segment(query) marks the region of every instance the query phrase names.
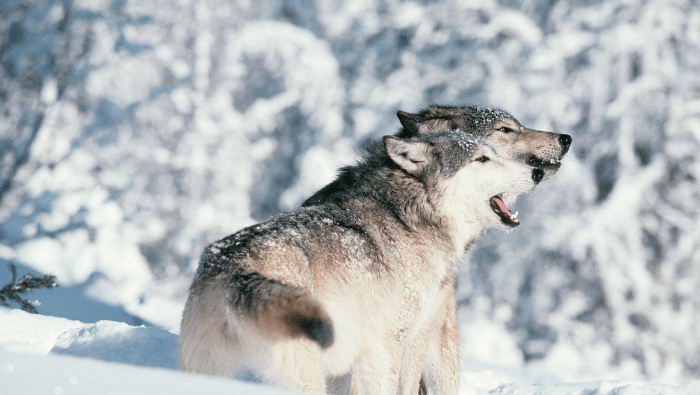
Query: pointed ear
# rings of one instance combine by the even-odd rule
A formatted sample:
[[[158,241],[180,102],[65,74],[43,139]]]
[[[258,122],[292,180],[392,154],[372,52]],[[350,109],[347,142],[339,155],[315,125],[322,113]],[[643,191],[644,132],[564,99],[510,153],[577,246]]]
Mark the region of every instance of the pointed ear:
[[[419,135],[419,124],[424,120],[417,114],[412,114],[399,110],[397,112],[397,116],[405,130],[401,135],[407,137]]]
[[[430,155],[430,144],[418,141],[408,141],[392,136],[385,136],[384,139],[385,148],[390,158],[400,167],[408,173],[415,176],[421,173],[429,163]]]

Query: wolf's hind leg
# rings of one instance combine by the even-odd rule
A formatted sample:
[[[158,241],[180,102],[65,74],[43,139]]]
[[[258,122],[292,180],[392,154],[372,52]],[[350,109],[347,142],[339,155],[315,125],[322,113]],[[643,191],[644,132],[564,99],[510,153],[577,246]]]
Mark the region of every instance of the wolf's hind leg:
[[[325,394],[325,380],[320,347],[311,340],[304,338],[299,338],[271,343],[264,349],[250,350],[256,354],[255,370],[260,374],[264,382],[278,385],[310,393]]]
[[[240,341],[237,333],[232,331],[226,320],[227,306],[220,302],[221,295],[215,292],[209,292],[201,296],[189,296],[183,316],[179,341],[180,368],[187,371],[214,375],[227,376],[238,368],[243,361]]]

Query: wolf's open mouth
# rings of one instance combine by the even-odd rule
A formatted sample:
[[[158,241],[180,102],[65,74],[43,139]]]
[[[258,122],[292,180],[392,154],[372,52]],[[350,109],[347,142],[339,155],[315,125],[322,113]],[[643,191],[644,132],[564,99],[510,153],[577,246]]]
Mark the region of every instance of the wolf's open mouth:
[[[500,217],[502,222],[507,225],[511,227],[515,227],[520,224],[518,218],[518,212],[512,213],[508,208],[501,196],[503,194],[494,196],[490,200],[490,204],[493,211]]]
[[[539,158],[533,155],[527,160],[527,164],[533,167],[545,168],[547,169],[554,168],[558,170],[561,165],[561,161],[563,154],[561,157],[545,159]]]

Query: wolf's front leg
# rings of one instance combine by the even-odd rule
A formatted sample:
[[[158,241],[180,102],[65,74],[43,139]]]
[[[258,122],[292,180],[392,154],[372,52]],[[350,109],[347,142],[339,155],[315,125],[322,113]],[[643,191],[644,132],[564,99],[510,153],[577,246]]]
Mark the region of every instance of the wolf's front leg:
[[[349,373],[339,376],[332,376],[326,378],[326,390],[328,395],[350,395],[351,391],[351,380],[352,376],[351,373]]]
[[[425,360],[427,348],[427,344],[430,334],[428,330],[419,335],[404,347],[401,363],[401,370],[397,394],[402,395],[414,395],[419,394],[422,371],[425,364]]]
[[[445,285],[448,293],[442,300],[440,320],[436,321],[436,325],[431,328],[427,343],[427,352],[421,378],[421,389],[415,393],[422,395],[428,394],[451,395],[459,394],[460,349],[461,341],[457,325],[456,304],[454,293],[454,280]]]
[[[351,383],[351,395],[396,394],[397,392],[400,366],[399,361],[400,353],[398,340],[392,337],[391,339],[377,339],[373,346],[364,350],[353,369]]]

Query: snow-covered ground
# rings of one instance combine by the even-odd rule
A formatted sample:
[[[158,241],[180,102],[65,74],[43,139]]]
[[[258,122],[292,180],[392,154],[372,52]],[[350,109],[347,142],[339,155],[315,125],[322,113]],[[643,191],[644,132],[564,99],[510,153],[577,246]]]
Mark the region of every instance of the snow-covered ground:
[[[0,307],[0,393],[9,395],[62,394],[127,394],[131,395],[178,394],[285,394],[293,392],[264,385],[184,373],[176,370],[177,335],[163,329],[143,326],[131,326],[121,322],[107,321],[88,323],[56,317],[30,314],[20,310]],[[508,382],[506,374],[488,369],[462,372],[461,395],[493,394],[526,395],[613,395],[700,394],[700,381],[680,387],[634,381],[609,381],[574,384],[526,384]]]

